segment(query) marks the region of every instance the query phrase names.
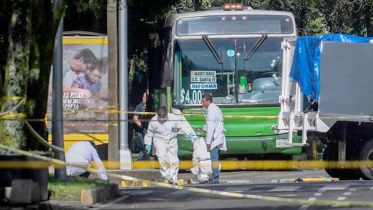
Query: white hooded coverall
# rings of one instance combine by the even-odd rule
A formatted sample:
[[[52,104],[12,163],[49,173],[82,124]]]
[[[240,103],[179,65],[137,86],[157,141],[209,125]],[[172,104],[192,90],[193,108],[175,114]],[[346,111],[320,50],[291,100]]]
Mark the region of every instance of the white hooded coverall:
[[[212,168],[210,154],[207,149],[206,143],[204,138],[195,136],[197,135],[191,127],[189,123],[184,116],[180,113],[179,115],[175,115],[179,118],[179,126],[192,129],[192,134],[194,137],[192,141],[193,149],[193,156],[192,160],[193,164],[194,167],[190,169],[191,173],[195,175],[197,178],[199,182],[205,182],[209,181],[209,177],[212,173]]]
[[[182,133],[188,136],[194,132],[190,126],[184,126],[185,124],[180,122],[180,118],[173,114],[168,113],[166,122],[161,123],[158,119],[158,115],[154,116],[151,120],[148,126],[147,132],[144,139],[146,145],[152,145],[152,140],[156,150],[156,154],[158,158],[161,168],[160,170],[163,178],[170,176],[174,182],[178,179],[179,163],[178,154],[177,129],[181,129]]]
[[[194,167],[190,170],[192,174],[194,174],[200,182],[207,181],[205,182],[209,181],[209,177],[212,173],[212,168],[211,163],[210,152],[208,152],[206,144],[205,139],[201,137],[196,139],[193,143],[193,148],[194,150],[193,155],[193,159],[192,159]]]

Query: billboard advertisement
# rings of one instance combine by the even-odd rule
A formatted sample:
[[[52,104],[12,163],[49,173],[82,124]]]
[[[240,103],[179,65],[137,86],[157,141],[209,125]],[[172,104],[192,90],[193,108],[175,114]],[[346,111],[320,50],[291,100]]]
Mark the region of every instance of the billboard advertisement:
[[[70,36],[65,36],[63,39],[63,80],[63,117],[65,149],[74,141],[85,140],[94,140],[96,144],[100,144],[107,143],[108,137],[108,40],[106,36]],[[52,102],[53,72],[52,70],[49,86],[48,111],[47,116],[49,134],[52,134]]]

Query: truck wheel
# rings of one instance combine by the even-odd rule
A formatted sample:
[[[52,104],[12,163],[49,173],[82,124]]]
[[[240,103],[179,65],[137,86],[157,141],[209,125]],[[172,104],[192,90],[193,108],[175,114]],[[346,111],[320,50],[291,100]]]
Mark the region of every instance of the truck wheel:
[[[361,145],[357,151],[358,151],[358,156],[360,161],[372,161],[373,159],[373,141],[371,140],[370,140]],[[360,164],[360,166],[358,170],[359,175],[365,180],[373,180],[373,166],[369,163],[368,162],[369,165]]]
[[[360,177],[361,176],[357,174],[356,170],[350,169],[343,169],[329,168],[325,168],[325,171],[332,177],[338,178],[341,180],[358,180]],[[329,142],[324,150],[323,156],[323,160],[326,161],[337,161],[338,159],[338,143],[330,142]],[[349,160],[352,160],[354,158],[349,158]]]
[[[323,161],[331,161],[334,159],[332,158],[336,156],[337,155],[333,153],[335,153],[335,149],[330,147],[332,147],[332,146],[329,142],[327,146],[324,150],[323,155]],[[325,167],[325,171],[333,178],[338,177],[338,171],[336,169],[326,168]]]

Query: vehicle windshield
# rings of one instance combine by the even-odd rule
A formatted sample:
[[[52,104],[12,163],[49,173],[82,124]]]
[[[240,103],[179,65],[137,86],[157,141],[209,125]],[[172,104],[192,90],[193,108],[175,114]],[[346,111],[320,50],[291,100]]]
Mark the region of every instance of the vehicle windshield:
[[[281,90],[281,70],[282,56],[281,43],[284,38],[266,38],[246,61],[244,58],[257,42],[259,37],[253,38],[241,38],[237,39],[229,38],[209,38],[215,49],[223,63],[219,64],[213,53],[208,46],[203,40],[177,40],[175,45],[174,62],[174,99],[173,103],[176,105],[201,104],[203,92],[208,92],[213,94],[215,104],[273,104],[278,103],[279,97]]]

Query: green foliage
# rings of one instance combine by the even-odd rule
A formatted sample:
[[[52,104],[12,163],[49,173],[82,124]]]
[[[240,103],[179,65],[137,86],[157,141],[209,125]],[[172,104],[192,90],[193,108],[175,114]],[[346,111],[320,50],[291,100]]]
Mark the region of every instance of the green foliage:
[[[278,10],[289,11],[293,13],[297,23],[297,27],[307,30],[310,35],[319,35],[329,33],[345,33],[363,36],[373,36],[373,23],[371,15],[373,12],[373,1],[369,0],[327,0],[329,1],[321,0],[249,0],[244,2],[255,9]]]
[[[14,148],[19,148],[31,150],[45,150],[45,147],[40,145],[33,135],[30,134],[24,124],[24,118],[35,119],[44,119],[46,111],[47,99],[48,96],[47,91],[54,46],[55,35],[65,8],[65,0],[57,1],[57,6],[52,5],[53,1],[43,0],[37,0],[31,1],[23,0],[15,1],[8,1],[8,4],[2,4],[7,8],[2,8],[0,14],[5,19],[1,21],[7,30],[1,31],[0,36],[5,40],[1,43],[4,44],[0,51],[1,58],[0,62],[1,76],[4,80],[2,84],[2,92],[6,99],[0,97],[0,112],[4,112],[10,110],[16,106],[21,99],[13,97],[22,97],[28,100],[15,110],[5,119],[0,120],[0,142]],[[46,138],[45,126],[45,122],[41,121],[32,123],[33,128],[42,136]]]
[[[310,20],[307,25],[306,29],[309,34],[314,35],[320,35],[325,34],[324,28],[325,24],[325,20],[326,21],[324,17],[319,17],[314,20]]]
[[[8,38],[9,45],[6,65],[4,91],[4,96],[10,97],[4,100],[0,100],[0,112],[4,112],[10,110],[18,104],[20,100],[12,100],[11,97],[15,96],[26,97],[27,81],[23,78],[27,78],[29,74],[29,58],[31,38],[31,24],[30,17],[31,15],[30,4],[22,2],[16,2],[12,8],[12,14],[10,17],[9,30],[10,32]],[[0,120],[0,135],[1,137],[0,142],[8,146],[19,149],[21,147],[25,137],[23,132],[24,122],[23,118],[20,114],[24,113],[24,108],[20,107],[17,113]]]
[[[75,5],[76,11],[78,13],[82,13],[90,11],[94,11],[92,12],[98,11],[101,9],[107,8],[106,7],[107,0],[69,0],[67,3],[67,10],[71,5]],[[93,13],[96,15],[97,17],[97,13]]]
[[[79,201],[80,199],[81,191],[84,189],[90,189],[95,187],[104,186],[110,183],[108,181],[97,179],[93,180],[81,177],[74,177],[74,179],[72,180],[59,180],[51,177],[48,183],[48,190],[51,191],[52,195],[50,199],[52,200],[73,201]]]

